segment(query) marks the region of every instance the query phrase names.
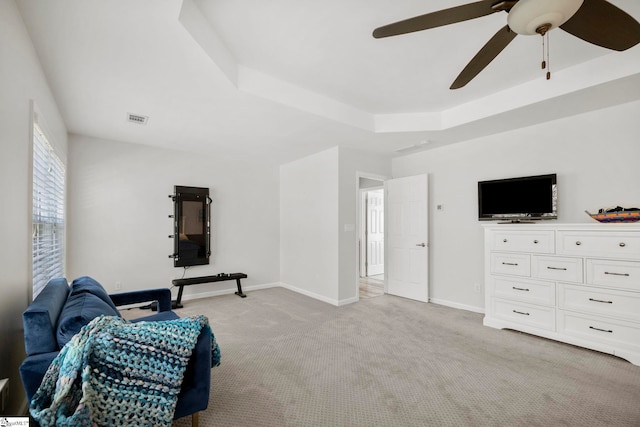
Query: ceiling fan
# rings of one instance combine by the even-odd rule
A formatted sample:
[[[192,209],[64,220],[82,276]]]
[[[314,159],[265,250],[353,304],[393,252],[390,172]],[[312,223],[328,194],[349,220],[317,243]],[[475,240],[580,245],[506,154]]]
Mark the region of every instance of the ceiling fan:
[[[486,43],[461,72],[449,89],[457,89],[463,87],[484,69],[518,34],[525,35],[539,34],[545,36],[549,30],[559,27],[565,31],[585,41],[610,49],[621,51],[631,48],[640,42],[640,23],[622,10],[605,0],[482,0],[411,18],[376,28],[373,32],[374,38],[381,38],[425,30],[477,18],[501,11],[508,12],[507,25],[502,28]]]

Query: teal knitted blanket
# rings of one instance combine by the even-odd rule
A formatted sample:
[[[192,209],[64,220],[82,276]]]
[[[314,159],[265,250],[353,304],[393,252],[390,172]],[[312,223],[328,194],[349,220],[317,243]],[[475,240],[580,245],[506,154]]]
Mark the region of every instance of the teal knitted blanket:
[[[203,316],[190,317],[167,321],[131,323],[119,317],[101,316],[91,321],[62,349],[50,366],[30,405],[31,416],[43,426],[170,426],[173,416],[184,372],[200,332],[205,328],[210,332],[207,318]],[[212,347],[213,365],[218,366],[220,359],[219,348],[212,333]]]

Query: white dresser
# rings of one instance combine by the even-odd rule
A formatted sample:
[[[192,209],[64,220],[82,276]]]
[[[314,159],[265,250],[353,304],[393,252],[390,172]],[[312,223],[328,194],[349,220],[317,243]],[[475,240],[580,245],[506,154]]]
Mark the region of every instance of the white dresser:
[[[619,356],[640,366],[640,224],[566,224],[545,222],[532,224],[485,224],[485,312],[484,325],[496,328],[509,328]]]

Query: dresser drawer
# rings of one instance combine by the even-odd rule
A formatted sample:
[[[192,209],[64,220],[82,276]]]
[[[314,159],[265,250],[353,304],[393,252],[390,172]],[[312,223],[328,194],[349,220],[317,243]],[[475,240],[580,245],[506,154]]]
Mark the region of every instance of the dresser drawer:
[[[628,232],[604,231],[558,231],[558,254],[583,256],[604,257],[640,260],[640,232],[626,231]]]
[[[554,253],[555,247],[555,236],[554,231],[550,230],[529,231],[507,230],[502,231],[492,231],[490,238],[490,246],[492,250],[535,253]]]
[[[555,306],[556,290],[555,283],[551,282],[537,281],[517,278],[494,276],[491,279],[493,286],[493,295],[498,298],[521,301],[540,305]]]
[[[514,322],[550,331],[555,331],[555,308],[551,307],[540,306],[507,300],[497,299],[494,300],[494,313],[496,318]]]
[[[597,316],[561,311],[559,311],[558,326],[558,332],[575,337],[589,340],[600,344],[604,343],[608,343],[617,347],[626,348],[640,349],[640,324],[619,320],[607,319]]]
[[[529,277],[531,272],[531,259],[530,255],[524,254],[502,253],[491,253],[491,272],[498,274],[506,274],[527,277]]]
[[[605,289],[581,285],[558,284],[558,298],[559,308],[574,311],[590,313],[635,321],[640,321],[640,293]]]
[[[563,281],[567,282],[581,283],[583,279],[583,266],[581,258],[536,256],[532,256],[532,277],[549,280]]]
[[[586,259],[586,283],[601,286],[607,286],[632,290],[640,291],[640,262],[590,259]]]

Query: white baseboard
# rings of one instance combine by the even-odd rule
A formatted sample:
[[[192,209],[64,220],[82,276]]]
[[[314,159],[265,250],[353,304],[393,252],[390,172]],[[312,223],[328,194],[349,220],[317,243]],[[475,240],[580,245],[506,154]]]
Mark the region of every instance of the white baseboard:
[[[484,308],[462,304],[446,300],[439,299],[435,298],[430,298],[429,302],[436,304],[445,306],[458,309],[484,314],[485,312]]]
[[[349,299],[339,300],[338,302],[338,306],[343,306],[355,303],[359,301],[359,297],[358,297],[347,298]]]
[[[285,283],[280,283],[280,286],[284,288],[301,294],[330,304],[336,306],[343,306],[351,304],[359,301],[358,296],[346,299],[341,300],[337,300],[302,289]]]
[[[248,292],[252,291],[277,287],[281,287],[317,300],[336,306],[341,306],[353,303],[358,301],[358,297],[342,300],[337,300],[296,287],[282,282],[274,282],[272,283],[260,284],[256,285],[242,286],[243,292]],[[195,293],[187,295],[183,295],[182,301],[194,300],[197,299],[236,293],[237,288],[234,288]]]
[[[284,288],[301,294],[315,299],[321,301],[322,301],[335,306],[340,306],[341,304],[339,300],[329,298],[325,296],[318,294],[290,285],[286,283],[280,282],[280,286]]]
[[[248,292],[256,290],[267,289],[277,287],[281,287],[323,302],[336,306],[345,306],[359,301],[358,296],[342,300],[337,300],[282,282],[273,282],[271,283],[259,284],[255,285],[243,286],[243,292]],[[436,304],[458,309],[484,314],[485,310],[483,308],[435,298],[431,298],[429,302]],[[235,293],[238,288],[234,288],[197,293],[183,296],[182,300],[185,301],[216,296],[231,294]]]

